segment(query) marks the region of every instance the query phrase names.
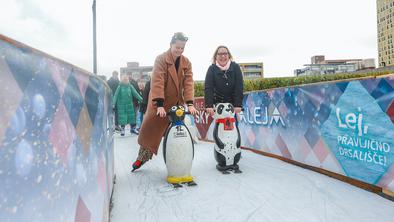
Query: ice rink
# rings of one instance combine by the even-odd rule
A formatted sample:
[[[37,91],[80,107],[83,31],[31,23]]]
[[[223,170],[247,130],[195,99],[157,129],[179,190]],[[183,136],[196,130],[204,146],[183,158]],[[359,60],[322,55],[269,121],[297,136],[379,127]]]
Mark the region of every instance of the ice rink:
[[[394,203],[375,194],[321,174],[286,163],[276,159],[267,157],[243,150],[239,166],[243,173],[224,175],[215,169],[216,162],[213,155],[213,143],[201,142],[195,145],[195,153],[192,174],[199,186],[174,189],[166,183],[166,170],[160,146],[158,154],[137,171],[131,174],[131,163],[135,160],[138,151],[137,136],[128,134],[122,138],[118,133],[115,137],[115,165],[116,181],[112,201],[111,222],[148,221],[154,222],[163,221],[173,222],[178,221],[237,221],[292,222],[337,222],[362,221],[369,222],[373,221],[388,222],[394,221]]]

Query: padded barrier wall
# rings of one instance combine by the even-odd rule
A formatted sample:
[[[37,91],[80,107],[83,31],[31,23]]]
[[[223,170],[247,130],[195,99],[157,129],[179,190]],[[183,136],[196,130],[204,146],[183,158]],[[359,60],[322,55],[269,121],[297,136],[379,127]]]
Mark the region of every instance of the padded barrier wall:
[[[245,110],[240,117],[239,127],[242,140],[242,146],[268,153],[311,166],[323,169],[380,187],[390,192],[394,192],[394,75],[350,81],[332,82],[254,92],[244,95],[243,105]],[[213,140],[212,134],[213,130],[212,118],[208,117],[205,112],[201,111],[195,118],[196,123],[201,139]],[[196,105],[202,111],[205,104],[203,98],[197,98]]]
[[[67,63],[52,57],[1,35],[0,36],[0,214],[1,221],[71,221],[80,222],[93,221],[98,222],[109,220],[109,210],[110,200],[113,188],[114,168],[113,137],[111,99],[109,87],[98,77]]]

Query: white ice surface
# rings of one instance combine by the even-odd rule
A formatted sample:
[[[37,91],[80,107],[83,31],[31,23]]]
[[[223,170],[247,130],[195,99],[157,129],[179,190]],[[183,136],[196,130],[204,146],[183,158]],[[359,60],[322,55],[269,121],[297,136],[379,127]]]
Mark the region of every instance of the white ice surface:
[[[115,139],[115,166],[116,182],[113,195],[113,208],[111,212],[111,222],[150,221],[155,222],[162,221],[171,222],[182,221],[186,222],[191,221],[201,222],[210,221],[237,221],[292,222],[348,222],[353,221],[364,222],[394,222],[394,203],[375,194],[340,181],[275,159],[259,155],[252,152],[243,150],[239,166],[243,173],[224,175],[215,169],[216,162],[213,155],[213,143],[201,142],[195,145],[195,154],[192,170],[192,174],[199,186],[173,189],[166,183],[166,169],[163,159],[161,147],[157,155],[134,173],[130,172],[132,163],[135,159],[138,151],[137,136],[126,135],[122,138],[116,134]]]

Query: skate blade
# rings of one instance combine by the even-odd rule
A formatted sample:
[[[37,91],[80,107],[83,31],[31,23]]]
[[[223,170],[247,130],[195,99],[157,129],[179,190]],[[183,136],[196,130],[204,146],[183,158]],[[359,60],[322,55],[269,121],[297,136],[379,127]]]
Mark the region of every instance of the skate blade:
[[[197,183],[193,181],[189,181],[191,182],[182,183],[185,184],[188,186],[197,186]]]
[[[184,187],[180,184],[178,183],[177,183],[170,184],[174,187],[172,188],[179,188]]]

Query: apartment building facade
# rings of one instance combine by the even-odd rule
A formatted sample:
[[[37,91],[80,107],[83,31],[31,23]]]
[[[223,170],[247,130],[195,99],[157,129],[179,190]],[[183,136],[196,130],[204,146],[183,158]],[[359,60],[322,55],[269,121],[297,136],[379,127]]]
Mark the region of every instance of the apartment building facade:
[[[394,30],[393,26],[394,16],[394,0],[377,0],[377,16],[378,38],[378,57],[379,67],[392,66],[394,65],[394,47],[393,40]]]
[[[139,63],[137,62],[127,62],[127,66],[125,67],[121,67],[120,69],[120,73],[123,74],[125,73],[126,74],[130,76],[132,76],[133,79],[137,81],[138,80],[147,81],[150,79],[150,75],[153,69],[153,66],[139,66]]]
[[[354,72],[359,70],[370,69],[375,69],[375,59],[371,58],[367,59],[344,59],[326,60],[324,55],[318,55],[311,57],[311,64],[304,64],[305,68],[301,69],[294,69],[294,76],[312,76],[330,74],[345,73],[349,73]]]
[[[261,78],[265,77],[264,76],[264,69],[263,62],[251,62],[249,63],[238,63],[240,66],[241,70],[243,74],[244,79]]]

